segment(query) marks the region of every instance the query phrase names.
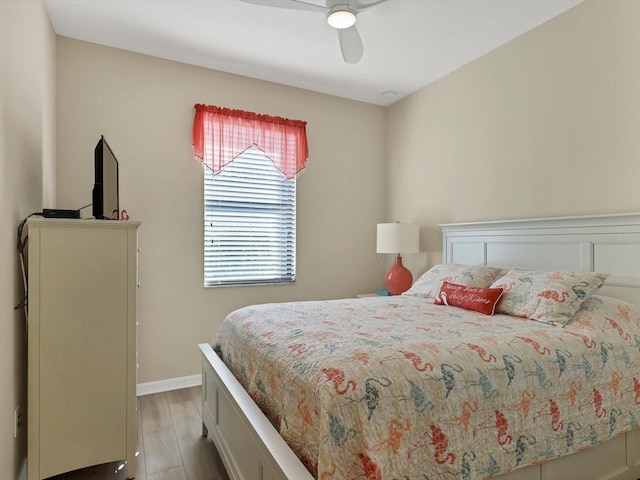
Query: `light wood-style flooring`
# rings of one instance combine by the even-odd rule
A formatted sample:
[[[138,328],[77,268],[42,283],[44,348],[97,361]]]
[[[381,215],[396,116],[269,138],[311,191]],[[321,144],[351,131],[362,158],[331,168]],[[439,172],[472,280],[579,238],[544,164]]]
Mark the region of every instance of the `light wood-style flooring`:
[[[216,448],[210,439],[202,437],[201,406],[201,387],[185,389],[138,397],[138,452],[136,474],[136,480],[229,480]],[[48,480],[125,480],[124,470],[117,471],[119,462],[79,470],[54,477]]]

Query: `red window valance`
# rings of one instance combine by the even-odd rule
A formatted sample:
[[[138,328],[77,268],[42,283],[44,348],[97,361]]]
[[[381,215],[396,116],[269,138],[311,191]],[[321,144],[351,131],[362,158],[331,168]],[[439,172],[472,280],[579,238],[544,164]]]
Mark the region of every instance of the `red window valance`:
[[[221,169],[239,155],[254,144],[271,160],[276,168],[282,172],[287,179],[293,178],[303,170],[308,156],[308,148],[306,134],[306,121],[293,120],[226,108],[196,104],[193,131],[193,144],[195,156],[216,174],[220,173]]]

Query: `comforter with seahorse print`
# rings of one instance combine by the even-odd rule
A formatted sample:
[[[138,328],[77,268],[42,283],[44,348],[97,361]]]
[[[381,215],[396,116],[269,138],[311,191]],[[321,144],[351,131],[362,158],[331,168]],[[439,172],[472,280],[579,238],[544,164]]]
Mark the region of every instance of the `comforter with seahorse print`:
[[[434,305],[424,298],[403,296],[250,306],[231,313],[223,323],[215,339],[214,348],[314,476],[322,480],[389,479],[483,479],[588,448],[639,426],[640,414],[640,311],[629,303],[594,295],[564,328],[504,315],[488,316],[454,307]]]

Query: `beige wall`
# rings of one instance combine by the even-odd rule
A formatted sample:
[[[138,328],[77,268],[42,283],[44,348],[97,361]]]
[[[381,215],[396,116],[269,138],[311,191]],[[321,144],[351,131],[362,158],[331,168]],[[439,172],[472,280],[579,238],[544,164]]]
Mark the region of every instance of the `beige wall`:
[[[345,297],[381,288],[385,262],[374,254],[376,223],[384,220],[384,198],[385,112],[384,108],[77,41],[58,36],[57,71],[58,169],[57,198],[59,208],[77,208],[91,202],[93,179],[93,147],[103,133],[119,159],[121,204],[134,219],[142,221],[140,233],[139,348],[139,384],[199,373],[200,365],[197,343],[211,341],[223,317],[237,307],[256,303]],[[203,169],[194,161],[190,142],[195,103],[219,105],[307,121],[310,156],[305,173],[298,180],[298,207],[297,280],[294,285],[203,289]]]
[[[414,256],[407,261],[418,274],[441,259],[442,241],[436,224],[440,223],[551,216],[640,211],[640,9],[640,1],[588,1],[395,104],[389,108],[388,129],[388,213],[423,225],[422,247],[427,253]]]
[[[20,220],[52,203],[55,197],[55,36],[44,5],[40,2],[0,1],[0,126],[0,308],[3,312],[0,316],[0,479],[17,479],[23,467],[26,453],[26,426],[20,426],[17,439],[13,439],[13,411],[18,404],[26,416],[26,334],[24,312],[13,308],[22,300],[23,290],[16,246],[16,231]]]

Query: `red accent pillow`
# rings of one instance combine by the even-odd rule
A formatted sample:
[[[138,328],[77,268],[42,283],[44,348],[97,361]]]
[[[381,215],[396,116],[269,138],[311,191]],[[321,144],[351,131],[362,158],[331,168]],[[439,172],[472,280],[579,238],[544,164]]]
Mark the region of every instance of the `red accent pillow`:
[[[495,310],[496,305],[503,293],[503,288],[488,288],[470,287],[447,282],[442,283],[434,304],[443,305],[455,306],[470,310],[476,311],[487,315],[493,315]]]

